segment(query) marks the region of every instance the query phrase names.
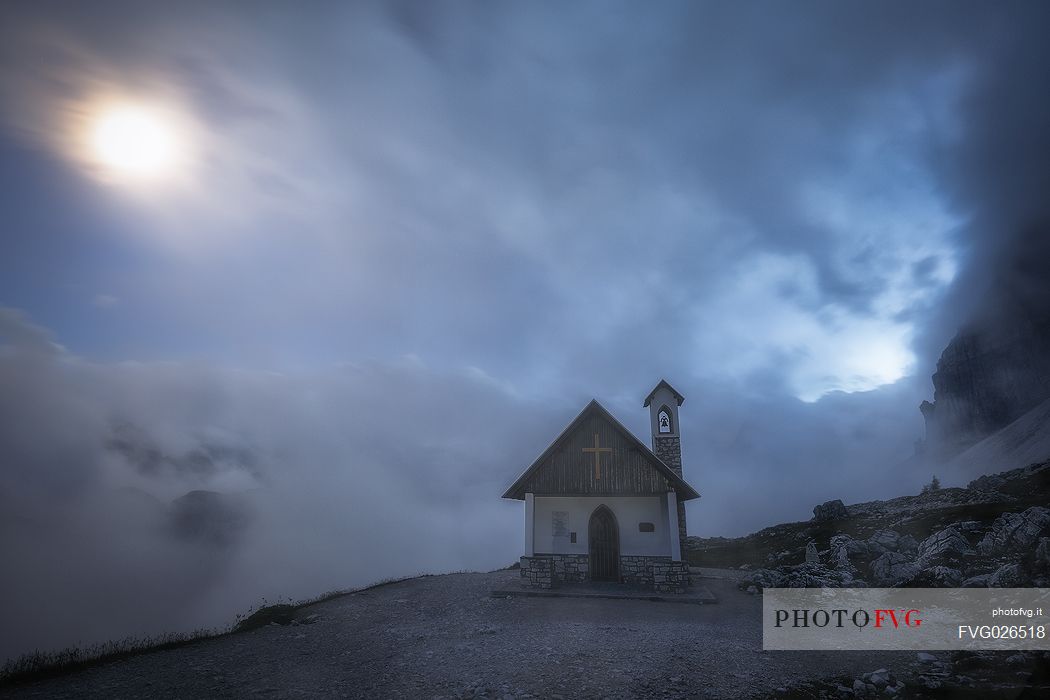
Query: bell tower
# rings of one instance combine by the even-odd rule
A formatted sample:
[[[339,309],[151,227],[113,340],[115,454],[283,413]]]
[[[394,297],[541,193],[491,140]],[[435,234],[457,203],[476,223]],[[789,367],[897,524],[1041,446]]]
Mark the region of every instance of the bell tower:
[[[643,406],[650,408],[653,453],[678,475],[683,476],[679,417],[678,410],[685,398],[665,380],[661,379],[645,400]],[[683,546],[687,534],[684,502],[678,501],[677,505],[680,542]]]

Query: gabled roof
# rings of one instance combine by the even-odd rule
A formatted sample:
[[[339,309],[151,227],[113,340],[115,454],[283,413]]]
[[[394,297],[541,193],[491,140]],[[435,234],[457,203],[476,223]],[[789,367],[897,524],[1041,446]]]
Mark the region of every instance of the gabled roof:
[[[641,456],[651,466],[674,488],[680,501],[684,501],[699,498],[700,494],[666,464],[604,408],[596,400],[592,400],[532,464],[507,490],[502,497],[520,500],[524,499],[526,484],[562,446],[587,419],[596,414],[614,428]]]
[[[665,380],[661,379],[660,381],[648,395],[643,403],[643,407],[648,407],[653,399],[654,395],[658,392],[661,387],[667,388],[675,397],[678,406],[682,405],[684,401],[684,397]]]

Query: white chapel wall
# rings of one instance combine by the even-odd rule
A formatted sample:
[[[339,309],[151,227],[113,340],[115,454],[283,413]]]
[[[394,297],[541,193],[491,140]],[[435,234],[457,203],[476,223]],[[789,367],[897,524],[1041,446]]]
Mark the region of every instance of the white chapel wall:
[[[606,505],[615,515],[619,529],[621,555],[648,556],[670,556],[671,551],[669,535],[666,498],[660,496],[582,497],[546,497],[536,496],[534,500],[534,546],[536,554],[588,554],[588,524],[591,513],[601,504]],[[654,524],[654,532],[639,532],[639,525],[643,522]],[[564,535],[555,535],[555,526],[564,525]],[[560,516],[555,524],[555,513],[568,514],[564,521]],[[576,532],[576,544],[571,543],[570,532]]]

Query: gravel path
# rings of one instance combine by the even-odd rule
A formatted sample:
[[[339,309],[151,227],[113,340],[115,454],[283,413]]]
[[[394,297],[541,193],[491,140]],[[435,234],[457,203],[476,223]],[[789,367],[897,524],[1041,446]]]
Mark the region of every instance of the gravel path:
[[[727,698],[767,692],[799,680],[860,673],[901,664],[915,654],[780,652],[761,652],[760,597],[738,592],[731,580],[705,579],[704,583],[721,601],[715,605],[687,605],[642,601],[565,598],[492,598],[488,592],[516,579],[517,571],[482,574],[456,574],[414,579],[338,598],[300,610],[299,616],[320,615],[314,624],[268,627],[111,663],[75,674],[0,691],[0,697],[155,698],[182,697],[283,697],[428,698],[437,697],[714,697]]]

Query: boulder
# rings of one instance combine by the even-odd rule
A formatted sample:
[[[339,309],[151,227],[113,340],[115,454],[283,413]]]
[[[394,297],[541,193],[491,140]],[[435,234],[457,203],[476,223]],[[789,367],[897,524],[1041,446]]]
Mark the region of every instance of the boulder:
[[[967,488],[972,490],[994,492],[998,491],[1000,487],[1006,483],[1006,475],[1010,472],[1005,472],[1000,474],[984,475],[968,483]]]
[[[918,550],[918,542],[912,535],[904,535],[899,538],[897,551],[904,554],[911,555],[915,555]]]
[[[1019,667],[1026,665],[1028,661],[1027,657],[1022,653],[1016,653],[1007,657],[1005,661],[1008,666]]]
[[[967,556],[971,556],[976,553],[963,535],[951,525],[925,539],[918,547],[918,557],[928,564],[937,563],[957,562]]]
[[[872,553],[876,555],[880,555],[887,552],[895,552],[899,551],[900,534],[892,530],[884,529],[876,532],[867,540],[866,545],[867,549]]]
[[[1040,506],[1033,506],[1021,513],[1006,513],[996,519],[991,529],[979,543],[978,548],[981,553],[987,555],[997,555],[1005,552],[1031,548],[1036,543],[1040,536],[1050,525],[1050,509]]]
[[[782,583],[783,587],[796,588],[827,587],[842,587],[846,586],[859,587],[864,587],[864,582],[856,579],[848,572],[838,571],[819,565],[804,565],[799,567],[790,567]]]
[[[1035,561],[1037,565],[1044,566],[1050,565],[1050,537],[1041,537],[1035,551]]]
[[[839,534],[834,536],[830,540],[830,548],[832,552],[840,548],[844,548],[850,556],[867,556],[869,549],[865,541],[855,539],[847,534]]]
[[[759,569],[750,573],[741,580],[738,586],[741,590],[745,590],[749,592],[753,588],[760,590],[767,588],[776,588],[781,587],[785,577],[781,571],[774,569]]]
[[[961,588],[987,588],[992,574],[981,574],[965,579],[961,584]]]
[[[902,581],[910,579],[920,572],[921,567],[902,554],[894,552],[886,552],[872,562],[871,569],[876,582],[881,585],[893,586]]]
[[[1003,588],[1022,587],[1027,585],[1026,577],[1020,564],[1016,563],[1004,565],[989,576],[988,583],[988,587]]]
[[[835,499],[813,507],[814,520],[818,522],[840,519],[848,517],[848,512],[841,499]]]
[[[889,685],[893,684],[892,679],[892,675],[886,668],[881,668],[871,673],[870,680],[869,682],[871,683],[881,690]]]
[[[773,569],[758,569],[741,580],[738,585],[739,589],[746,590],[751,586],[761,589],[773,587],[798,588],[843,587],[867,587],[863,580],[855,579],[850,572],[835,570],[819,564],[804,564],[793,566],[784,566]]]
[[[963,575],[959,570],[944,566],[934,566],[923,569],[900,585],[913,588],[943,588],[958,587],[963,580]]]

